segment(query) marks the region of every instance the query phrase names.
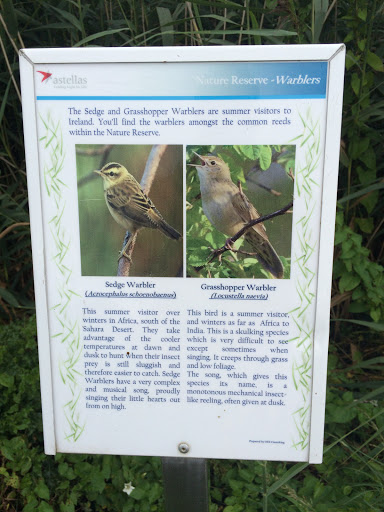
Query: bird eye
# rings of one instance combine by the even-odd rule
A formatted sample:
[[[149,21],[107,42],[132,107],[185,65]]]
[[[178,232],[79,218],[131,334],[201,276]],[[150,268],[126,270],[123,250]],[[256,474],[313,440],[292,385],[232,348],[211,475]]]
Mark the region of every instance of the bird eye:
[[[213,159],[210,163],[212,166],[215,165],[216,165],[216,163]]]
[[[114,176],[116,174],[112,171],[110,171],[109,174],[110,176]]]

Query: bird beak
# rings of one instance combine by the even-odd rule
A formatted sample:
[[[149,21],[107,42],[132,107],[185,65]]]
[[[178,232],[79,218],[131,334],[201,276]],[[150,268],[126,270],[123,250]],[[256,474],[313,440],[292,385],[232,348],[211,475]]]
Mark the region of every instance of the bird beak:
[[[104,179],[105,179],[105,175],[101,172],[103,171],[98,170],[94,170],[93,172],[99,175]]]
[[[195,151],[192,152],[200,159],[202,163],[198,164],[187,164],[187,165],[195,167],[200,167],[205,165],[206,163],[203,157],[195,152]]]

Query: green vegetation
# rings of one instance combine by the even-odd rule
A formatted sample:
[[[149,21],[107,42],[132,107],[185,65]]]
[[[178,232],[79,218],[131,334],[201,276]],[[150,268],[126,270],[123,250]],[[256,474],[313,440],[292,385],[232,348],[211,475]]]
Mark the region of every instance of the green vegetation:
[[[332,1],[223,0],[183,2],[131,0],[116,1],[88,0],[48,2],[41,0],[30,2],[2,0],[0,24],[0,166],[1,170],[0,193],[0,321],[3,325],[0,331],[0,508],[5,511],[149,511],[164,510],[160,462],[158,458],[72,455],[44,456],[43,451],[35,333],[32,272],[26,180],[18,71],[18,50],[23,47],[208,45],[289,44],[346,42],[347,52],[332,307],[330,351],[324,463],[317,465],[240,461],[211,461],[211,512],[270,511],[359,512],[363,510],[382,511],[384,498],[383,437],[383,341],[384,319],[383,296],[383,233],[384,229],[383,162],[384,75],[383,8],[377,0]],[[121,491],[129,481],[135,488],[129,496]]]

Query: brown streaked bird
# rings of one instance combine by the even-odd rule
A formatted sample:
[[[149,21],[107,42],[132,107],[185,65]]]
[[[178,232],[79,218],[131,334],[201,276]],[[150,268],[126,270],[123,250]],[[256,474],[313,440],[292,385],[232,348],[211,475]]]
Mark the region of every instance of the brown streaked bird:
[[[132,235],[120,253],[119,260],[123,254],[127,257],[126,252],[132,241],[133,235],[143,228],[147,228],[158,229],[169,238],[177,240],[181,238],[181,234],[166,222],[149,197],[145,194],[137,180],[132,176],[124,166],[118,163],[113,162],[107,164],[100,170],[93,171],[98,174],[103,178],[104,188],[104,194],[107,206],[114,220]]]
[[[232,237],[242,229],[249,222],[260,217],[258,212],[246,196],[232,181],[228,165],[217,156],[202,156],[194,153],[200,160],[201,164],[188,164],[196,167],[199,177],[203,211],[208,219],[215,228],[227,236]],[[269,241],[264,224],[259,222],[245,233],[244,237],[251,247],[261,265],[276,278],[283,278],[284,272],[282,262]]]

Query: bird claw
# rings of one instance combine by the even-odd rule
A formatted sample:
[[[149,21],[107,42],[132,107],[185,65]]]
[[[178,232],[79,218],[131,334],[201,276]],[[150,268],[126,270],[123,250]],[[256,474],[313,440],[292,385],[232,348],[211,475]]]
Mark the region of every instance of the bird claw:
[[[233,251],[234,243],[231,238],[228,238],[225,243],[222,247],[217,249],[211,248],[212,255],[211,256],[210,261],[217,257],[218,261],[221,263],[223,254],[226,250],[231,251]]]
[[[132,243],[132,235],[127,230],[124,240],[124,244],[122,249],[119,254],[118,259],[118,263],[122,257],[124,257],[131,263],[132,263],[132,259],[130,255],[126,253]]]
[[[229,239],[226,239],[226,241],[224,245],[225,249],[231,251],[233,250],[234,243],[231,238],[227,238]]]
[[[131,263],[132,263],[132,259],[131,256],[128,255],[125,251],[126,250],[121,250],[123,251],[120,251],[118,258],[118,263],[122,257],[124,257]]]

